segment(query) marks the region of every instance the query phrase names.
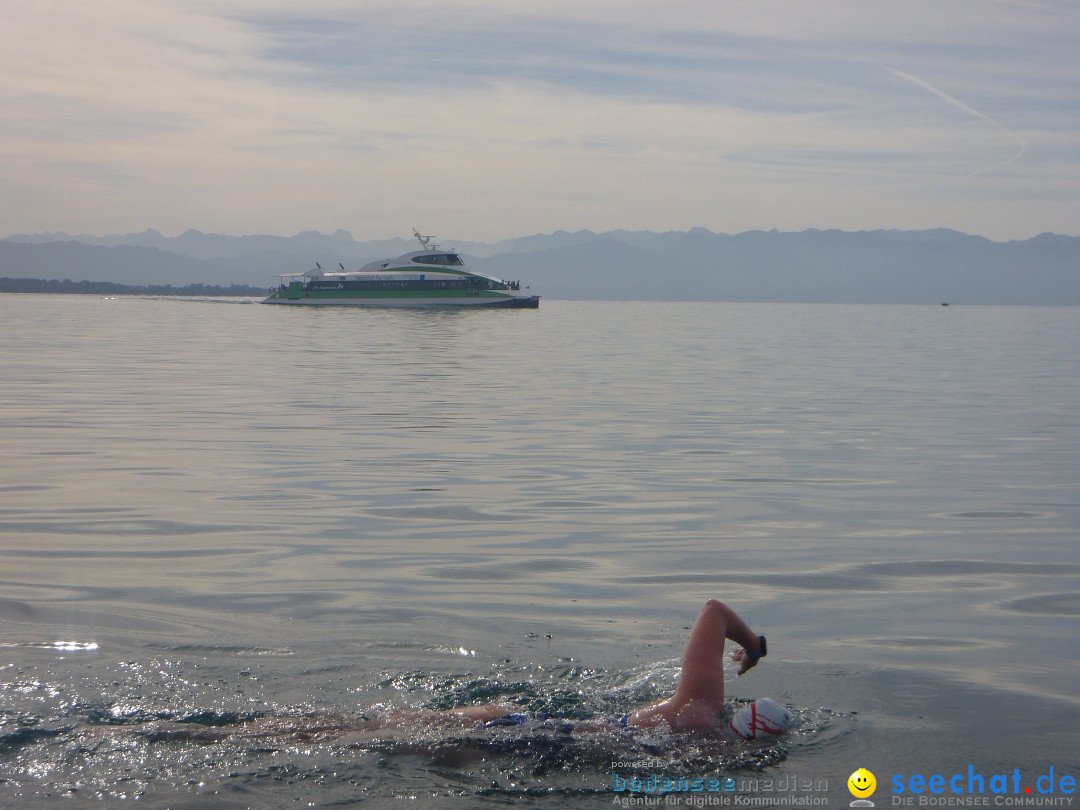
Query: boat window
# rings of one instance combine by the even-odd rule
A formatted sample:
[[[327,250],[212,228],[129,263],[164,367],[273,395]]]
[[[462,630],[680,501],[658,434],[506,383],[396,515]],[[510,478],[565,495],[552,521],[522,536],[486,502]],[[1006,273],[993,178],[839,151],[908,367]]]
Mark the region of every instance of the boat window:
[[[417,256],[413,257],[412,261],[416,263],[435,265],[462,266],[463,262],[459,256],[455,254],[422,254]]]

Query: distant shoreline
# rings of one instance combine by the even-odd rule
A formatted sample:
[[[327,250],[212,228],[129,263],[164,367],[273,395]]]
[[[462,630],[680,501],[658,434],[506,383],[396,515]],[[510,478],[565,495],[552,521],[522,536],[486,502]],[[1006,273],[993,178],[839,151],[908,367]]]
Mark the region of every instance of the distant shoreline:
[[[54,279],[50,280],[23,278],[0,278],[0,293],[35,293],[58,294],[113,295],[195,296],[216,297],[220,296],[235,297],[265,296],[266,290],[262,288],[236,284],[225,286],[208,285],[195,283],[176,288],[170,284],[141,286],[99,281],[73,281],[69,279],[58,280]]]
[[[470,267],[497,277],[521,279],[548,300],[678,300],[737,302],[929,304],[945,301],[971,304],[1080,305],[1080,238],[1045,234],[1023,241],[999,243],[949,230],[844,232],[834,231],[717,233],[697,228],[685,232],[613,231],[602,233],[584,231],[524,237],[492,244],[443,240],[468,257]],[[189,232],[169,239],[156,232],[90,239],[95,243],[0,240],[0,278],[99,280],[122,285],[240,284],[259,289],[259,295],[278,278],[297,274],[319,262],[324,267],[358,267],[381,257],[400,255],[412,247],[402,239],[357,241],[344,231],[327,236],[309,232],[292,237],[226,236]]]

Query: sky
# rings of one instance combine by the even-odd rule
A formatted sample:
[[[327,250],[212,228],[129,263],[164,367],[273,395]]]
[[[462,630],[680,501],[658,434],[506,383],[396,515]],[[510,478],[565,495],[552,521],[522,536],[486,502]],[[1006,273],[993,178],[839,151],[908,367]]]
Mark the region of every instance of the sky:
[[[303,0],[3,0],[0,17],[0,236],[51,231],[99,235],[144,231],[290,235],[306,230],[349,229],[358,240],[408,236],[414,227],[446,238],[487,241],[559,230],[754,230],[950,228],[1002,241],[1051,232],[1080,236],[1080,2],[1073,0],[730,0]]]

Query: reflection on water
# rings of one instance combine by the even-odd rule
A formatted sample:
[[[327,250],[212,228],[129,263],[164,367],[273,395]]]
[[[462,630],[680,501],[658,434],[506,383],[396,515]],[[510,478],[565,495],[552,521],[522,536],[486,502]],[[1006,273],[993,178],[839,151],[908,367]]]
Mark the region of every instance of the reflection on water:
[[[611,714],[672,686],[687,628],[704,598],[720,595],[770,637],[769,664],[729,686],[737,700],[771,693],[801,714],[802,735],[756,762],[682,741],[661,760],[666,769],[754,769],[836,777],[836,800],[846,799],[842,781],[865,753],[925,771],[934,751],[1025,764],[1025,750],[985,732],[978,743],[963,743],[973,714],[1015,704],[1018,715],[1050,722],[1036,695],[1076,703],[1067,657],[1079,596],[1079,323],[1069,308],[861,307],[553,302],[529,312],[334,312],[130,298],[6,296],[0,298],[4,351],[0,397],[0,780],[0,803],[104,795],[150,796],[174,806],[212,794],[222,807],[419,795],[610,804],[610,758],[641,744],[620,738],[551,744],[536,736],[435,740],[438,756],[411,737],[380,748],[371,741],[167,743],[88,734],[95,726],[167,721],[226,725],[257,717],[358,711],[373,704],[442,707],[494,695],[569,714]],[[905,741],[933,722],[941,741]],[[481,752],[474,762],[446,752]]]

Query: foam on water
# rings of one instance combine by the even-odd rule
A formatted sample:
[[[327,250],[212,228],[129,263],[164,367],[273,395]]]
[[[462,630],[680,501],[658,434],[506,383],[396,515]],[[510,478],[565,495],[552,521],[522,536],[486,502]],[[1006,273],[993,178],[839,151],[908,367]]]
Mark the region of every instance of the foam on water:
[[[317,785],[320,802],[413,795],[452,796],[572,796],[600,803],[610,802],[612,774],[661,773],[671,778],[754,773],[777,764],[802,747],[815,747],[843,732],[849,721],[825,709],[796,709],[799,727],[784,739],[765,744],[745,742],[725,732],[705,736],[589,725],[589,719],[612,717],[662,693],[670,685],[674,664],[669,662],[618,675],[572,666],[545,668],[500,665],[482,677],[416,671],[375,677],[366,687],[396,695],[396,702],[350,712],[269,703],[251,668],[228,680],[214,666],[202,667],[184,658],[156,658],[109,667],[95,675],[41,682],[16,674],[6,680],[0,726],[0,746],[6,762],[0,796],[30,804],[61,798],[195,801],[200,797],[227,804],[232,795],[257,796],[274,783],[274,807],[309,796]],[[365,721],[404,706],[422,712],[485,702],[509,702],[525,711],[551,713],[556,716],[507,727],[446,725],[426,716],[407,717],[370,730]]]

